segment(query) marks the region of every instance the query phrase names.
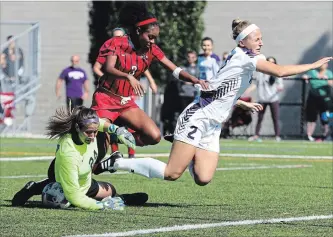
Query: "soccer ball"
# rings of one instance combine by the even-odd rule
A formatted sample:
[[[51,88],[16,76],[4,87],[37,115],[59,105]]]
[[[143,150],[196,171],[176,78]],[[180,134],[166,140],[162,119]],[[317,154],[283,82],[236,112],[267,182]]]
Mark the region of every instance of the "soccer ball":
[[[44,205],[51,208],[67,208],[72,204],[66,200],[61,184],[57,182],[52,182],[45,186],[42,192],[42,201],[43,205]]]

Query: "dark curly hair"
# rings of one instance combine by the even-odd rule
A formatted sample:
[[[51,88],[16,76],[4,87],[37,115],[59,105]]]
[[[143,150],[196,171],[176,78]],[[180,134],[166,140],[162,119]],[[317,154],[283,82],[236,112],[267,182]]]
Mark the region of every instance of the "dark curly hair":
[[[155,18],[155,16],[149,12],[148,11],[146,2],[134,1],[129,1],[124,4],[120,11],[118,21],[118,25],[125,29],[127,34],[131,37],[131,41],[132,39],[134,46],[140,48],[139,43],[138,36],[135,32],[139,29],[140,32],[144,32],[152,26],[154,26],[159,25],[157,21],[147,24],[141,26],[137,26],[137,24],[141,22],[146,20]]]

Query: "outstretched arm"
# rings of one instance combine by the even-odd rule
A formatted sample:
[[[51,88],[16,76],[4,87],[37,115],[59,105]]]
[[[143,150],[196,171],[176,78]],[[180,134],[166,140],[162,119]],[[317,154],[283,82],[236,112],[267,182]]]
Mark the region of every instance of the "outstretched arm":
[[[236,105],[237,106],[245,110],[249,110],[254,113],[254,112],[258,112],[262,110],[263,110],[263,106],[262,105],[258,103],[246,102],[241,100],[237,100]]]
[[[329,61],[333,59],[332,57],[325,57],[311,64],[291,65],[278,65],[262,59],[258,59],[256,67],[257,71],[274,76],[279,77],[283,77],[290,76],[306,72],[307,71],[318,68],[322,65],[329,62]]]
[[[99,119],[99,126],[98,130],[102,132],[108,132],[108,133],[116,135],[119,141],[128,147],[135,149],[136,145],[135,140],[132,134],[129,132],[123,127],[118,127],[118,126],[107,121],[103,119]]]
[[[178,67],[166,57],[164,57],[159,61],[165,66],[169,69],[169,70],[173,72],[174,77],[176,77],[176,78],[184,81],[191,82],[194,84],[199,84],[203,87],[202,88],[206,89],[208,88],[206,83],[202,80],[200,80],[197,78],[191,75],[184,70]]]

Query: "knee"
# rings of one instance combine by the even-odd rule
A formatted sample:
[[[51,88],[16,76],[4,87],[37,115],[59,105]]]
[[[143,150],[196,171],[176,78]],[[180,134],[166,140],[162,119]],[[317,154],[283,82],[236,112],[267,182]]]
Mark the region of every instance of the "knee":
[[[176,181],[182,174],[182,172],[171,172],[169,173],[165,172],[165,180],[172,181]]]
[[[205,177],[207,178],[203,177],[195,177],[195,178],[194,180],[197,185],[201,186],[205,186],[211,182],[211,178]]]
[[[161,139],[161,134],[159,130],[158,131],[154,131],[151,136],[151,144],[149,145],[155,145],[159,143]]]

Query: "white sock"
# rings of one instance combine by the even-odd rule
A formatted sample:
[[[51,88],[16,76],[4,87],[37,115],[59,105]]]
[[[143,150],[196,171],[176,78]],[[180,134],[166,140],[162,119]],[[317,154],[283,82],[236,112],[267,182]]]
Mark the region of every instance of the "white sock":
[[[166,163],[160,161],[152,158],[142,158],[128,159],[120,158],[115,161],[115,162],[113,167],[117,170],[124,170],[147,177],[148,178],[156,178],[164,180],[164,174],[166,166]]]

